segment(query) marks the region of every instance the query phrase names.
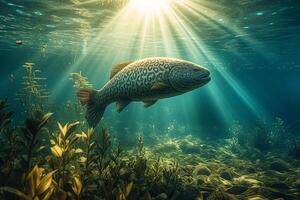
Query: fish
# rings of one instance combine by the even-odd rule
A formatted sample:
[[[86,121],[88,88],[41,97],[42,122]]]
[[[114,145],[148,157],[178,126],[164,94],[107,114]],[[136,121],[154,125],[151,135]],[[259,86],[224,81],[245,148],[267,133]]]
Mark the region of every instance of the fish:
[[[22,45],[23,43],[23,41],[21,40],[16,40],[16,44],[18,45]]]
[[[210,73],[208,69],[197,64],[187,61],[175,58],[161,57],[151,57],[135,61],[126,61],[113,66],[110,76],[110,79],[101,89],[97,90],[90,88],[83,88],[78,90],[76,94],[81,104],[86,107],[86,113],[85,117],[89,126],[96,127],[103,115],[106,107],[111,103],[116,102],[116,111],[120,112],[129,104],[134,101],[140,101],[144,102],[144,107],[149,107],[155,104],[160,99],[168,98],[186,93],[207,84],[211,80]]]

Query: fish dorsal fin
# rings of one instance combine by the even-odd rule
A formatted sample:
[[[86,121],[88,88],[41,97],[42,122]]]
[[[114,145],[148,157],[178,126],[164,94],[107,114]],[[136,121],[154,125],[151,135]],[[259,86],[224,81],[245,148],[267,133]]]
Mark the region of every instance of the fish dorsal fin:
[[[111,71],[110,79],[114,77],[117,73],[123,69],[128,65],[132,63],[134,61],[125,61],[123,62],[118,64],[114,66],[113,67]]]

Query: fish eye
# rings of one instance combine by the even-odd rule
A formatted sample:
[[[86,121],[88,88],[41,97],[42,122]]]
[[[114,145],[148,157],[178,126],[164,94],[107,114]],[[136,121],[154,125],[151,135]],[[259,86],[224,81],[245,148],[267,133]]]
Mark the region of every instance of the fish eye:
[[[194,72],[198,72],[200,70],[196,69],[193,69]]]

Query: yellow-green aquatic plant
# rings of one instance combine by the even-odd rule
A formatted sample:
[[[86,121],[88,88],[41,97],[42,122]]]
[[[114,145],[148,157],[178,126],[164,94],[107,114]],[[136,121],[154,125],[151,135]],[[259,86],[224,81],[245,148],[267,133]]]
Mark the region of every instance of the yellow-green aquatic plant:
[[[150,190],[152,186],[156,183],[160,181],[162,172],[161,161],[160,157],[158,157],[153,164],[154,165],[151,165],[152,176],[150,178],[152,179],[150,183],[150,188],[149,188]]]
[[[260,150],[261,151],[265,151],[270,149],[271,142],[270,137],[270,133],[265,123],[261,121],[258,121],[254,129],[254,131],[251,135],[252,138],[251,139],[252,146]]]
[[[278,148],[282,148],[286,145],[288,141],[287,140],[287,131],[284,125],[284,121],[280,118],[278,116],[272,124],[270,132],[270,140],[272,147],[278,149]]]
[[[17,93],[16,97],[19,101],[23,107],[27,115],[31,116],[30,115],[36,110],[40,110],[44,111],[46,110],[45,105],[48,105],[44,102],[48,99],[49,93],[44,82],[45,82],[46,78],[42,77],[41,78],[38,74],[42,71],[34,69],[34,63],[28,63],[28,62],[23,65],[23,67],[25,70],[25,75],[22,77],[23,81],[21,82],[22,86],[22,87],[18,93]]]
[[[49,120],[52,115],[52,113],[43,114],[42,112],[38,111],[36,111],[33,116],[26,119],[25,124],[21,129],[23,140],[21,140],[21,144],[22,144],[25,150],[26,154],[24,154],[23,159],[24,165],[26,170],[28,170],[32,165],[32,161],[33,155],[37,155],[45,146],[41,145],[40,142],[39,137],[43,129]]]
[[[173,193],[177,188],[178,190],[179,185],[181,181],[181,180],[178,174],[179,174],[179,168],[178,161],[177,163],[175,159],[174,160],[172,164],[173,165],[168,166],[163,169],[163,179],[165,186],[166,184],[166,189],[169,193]]]
[[[131,182],[126,185],[122,187],[119,186],[118,189],[118,193],[116,199],[117,200],[127,200],[129,195],[131,191],[133,186],[133,182]]]
[[[143,137],[141,135],[137,135],[136,139],[137,151],[137,155],[142,157],[142,155],[143,157],[145,153],[144,144]]]
[[[70,80],[72,80],[74,89],[75,89],[75,94],[79,89],[86,88],[93,88],[93,86],[88,79],[88,78],[82,75],[81,71],[79,72],[70,73]],[[73,116],[77,116],[77,120],[79,120],[83,122],[85,122],[85,110],[77,100],[76,103],[74,103],[72,102],[71,104],[67,102],[66,105],[68,108],[67,113],[66,111],[67,117],[67,119],[71,118],[73,113]],[[69,113],[71,112],[72,114]],[[79,113],[79,117],[78,115]]]
[[[90,82],[87,77],[83,76],[80,71],[79,73],[75,72],[70,74],[70,78],[73,82],[73,86],[76,90],[84,88],[92,88],[93,86]]]
[[[294,158],[298,159],[299,161],[300,159],[300,136],[297,136],[293,135],[293,136],[289,138],[288,148],[289,154],[290,155]]]
[[[53,169],[57,169],[58,170],[56,179],[58,184],[58,188],[64,192],[64,190],[68,182],[72,176],[70,172],[69,166],[71,163],[71,161],[75,160],[77,153],[81,153],[83,151],[80,149],[75,149],[74,145],[78,140],[79,138],[74,132],[76,128],[79,124],[79,122],[74,122],[76,123],[67,124],[63,126],[59,123],[58,122],[59,132],[51,141],[51,146],[52,144],[51,151],[54,156],[50,160]]]
[[[8,182],[9,177],[10,177],[15,165],[15,161],[17,156],[18,144],[17,135],[15,130],[12,126],[11,124],[13,112],[12,111],[8,111],[6,110],[8,106],[7,101],[5,100],[0,100],[0,143],[1,147],[0,156],[0,174],[1,178],[0,179],[0,183],[1,185]]]
[[[107,129],[102,129],[101,131],[100,140],[97,144],[97,158],[98,176],[97,180],[98,189],[100,189],[100,195],[105,197],[105,199],[126,199],[130,192],[129,188],[131,188],[133,183],[129,185],[122,180],[121,176],[124,172],[124,163],[121,159],[122,150],[119,145],[115,150],[112,145],[111,139]]]
[[[81,180],[77,177],[74,177],[72,180],[72,189],[75,194],[77,199],[79,199],[82,191],[82,184]]]
[[[25,188],[24,192],[10,187],[1,187],[0,190],[14,194],[20,198],[20,199],[29,200],[49,200],[54,190],[53,174],[57,171],[55,170],[48,173],[43,176],[43,172],[44,170],[40,168],[36,165],[28,174],[26,177]]]
[[[238,121],[234,121],[232,125],[229,129],[230,145],[230,147],[233,152],[237,152],[240,148],[240,147],[244,147],[248,145],[249,140],[247,132],[245,130],[244,126]]]
[[[136,154],[134,160],[132,164],[133,164],[132,166],[138,179],[142,179],[145,175],[147,167],[147,160],[145,157],[145,151],[143,138],[141,135],[137,135],[136,140]]]
[[[100,140],[97,144],[97,149],[98,157],[97,164],[99,175],[102,176],[104,172],[107,168],[109,165],[111,161],[110,157],[111,143],[110,137],[107,129],[102,129],[101,131],[101,135]]]
[[[82,132],[78,137],[80,137],[83,143],[83,152],[81,158],[80,156],[80,161],[83,165],[83,170],[82,175],[83,179],[82,182],[84,183],[82,189],[83,192],[88,192],[89,190],[89,186],[91,183],[93,179],[93,171],[96,167],[96,164],[97,156],[95,152],[96,148],[96,143],[93,138],[94,134],[94,129],[90,128],[86,132]],[[78,183],[80,179],[76,179]]]
[[[11,118],[13,114],[13,112],[11,111],[6,111],[6,109],[8,106],[7,102],[5,101],[7,100],[0,100],[0,132],[1,134],[5,127],[6,128],[11,122]]]

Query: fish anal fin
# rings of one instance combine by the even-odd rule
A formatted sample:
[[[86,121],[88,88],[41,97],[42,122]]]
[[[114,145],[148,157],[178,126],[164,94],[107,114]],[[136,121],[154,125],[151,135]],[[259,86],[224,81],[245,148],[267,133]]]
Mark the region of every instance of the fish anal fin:
[[[116,101],[116,111],[120,113],[131,101],[126,99],[124,99]]]
[[[133,62],[134,61],[125,61],[123,62],[118,64],[112,67],[111,73],[110,75],[110,79],[112,78],[120,71]]]
[[[156,82],[152,85],[151,90],[163,90],[168,89],[171,87],[169,85],[163,82]]]
[[[144,101],[144,107],[146,108],[151,106],[157,102],[157,100],[153,100],[151,101]]]

